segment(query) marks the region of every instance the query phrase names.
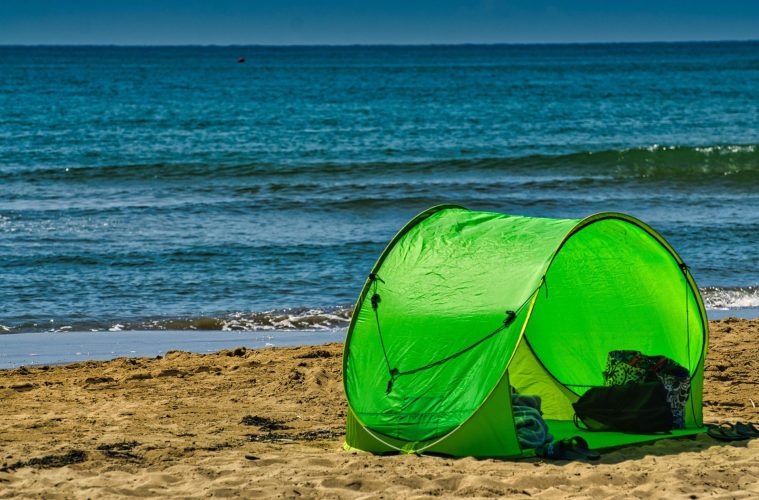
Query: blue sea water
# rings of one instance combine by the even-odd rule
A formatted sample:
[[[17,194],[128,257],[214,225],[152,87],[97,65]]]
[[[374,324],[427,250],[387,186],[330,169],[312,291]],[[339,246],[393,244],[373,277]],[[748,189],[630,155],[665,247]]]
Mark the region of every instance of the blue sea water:
[[[474,209],[547,217],[582,217],[600,211],[623,211],[643,219],[665,236],[689,264],[711,310],[759,308],[759,42],[723,43],[378,47],[0,47],[0,329],[6,332],[129,329],[327,329],[344,327],[368,271],[392,235],[412,216],[434,204],[455,203]]]

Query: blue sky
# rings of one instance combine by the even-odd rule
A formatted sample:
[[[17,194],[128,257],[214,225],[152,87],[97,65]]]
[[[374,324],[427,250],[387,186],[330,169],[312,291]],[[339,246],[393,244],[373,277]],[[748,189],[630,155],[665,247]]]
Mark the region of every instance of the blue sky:
[[[536,0],[438,0],[428,1],[406,0],[365,1],[345,0],[153,0],[0,0],[0,44],[346,44],[513,43],[627,41],[730,40],[759,39],[759,1],[750,0],[688,1],[595,0],[556,1]]]

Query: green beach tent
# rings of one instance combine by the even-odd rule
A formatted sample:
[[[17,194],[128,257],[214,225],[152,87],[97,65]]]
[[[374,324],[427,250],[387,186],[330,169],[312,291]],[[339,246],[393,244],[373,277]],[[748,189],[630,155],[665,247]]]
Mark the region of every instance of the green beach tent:
[[[704,307],[696,284],[679,256],[661,236],[641,221],[620,213],[600,213],[582,220],[535,218],[474,211],[448,205],[431,208],[410,221],[391,241],[375,265],[359,297],[347,334],[343,361],[344,387],[349,406],[345,447],[378,453],[395,452],[442,454],[454,456],[507,457],[530,456],[534,451],[520,449],[512,416],[510,385],[522,394],[541,396],[544,417],[555,440],[582,434],[594,449],[702,432],[702,389],[708,330]],[[572,403],[591,387],[603,385],[603,372],[609,351],[622,349],[667,356],[691,371],[691,391],[686,408],[686,428],[667,435],[644,435],[581,431],[574,426]]]

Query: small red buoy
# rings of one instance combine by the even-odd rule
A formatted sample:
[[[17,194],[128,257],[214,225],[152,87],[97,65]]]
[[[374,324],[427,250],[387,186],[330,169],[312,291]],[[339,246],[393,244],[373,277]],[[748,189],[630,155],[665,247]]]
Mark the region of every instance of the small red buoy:
[[[237,62],[240,63],[245,63],[246,61],[247,60],[243,57],[239,57]]]

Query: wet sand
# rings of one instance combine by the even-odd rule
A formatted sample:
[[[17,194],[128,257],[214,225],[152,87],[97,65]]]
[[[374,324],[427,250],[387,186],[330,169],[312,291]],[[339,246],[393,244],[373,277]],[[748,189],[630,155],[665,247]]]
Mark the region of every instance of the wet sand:
[[[0,371],[0,497],[80,498],[171,495],[184,497],[237,496],[380,498],[450,496],[479,497],[501,496],[576,497],[706,497],[745,498],[759,496],[759,440],[722,443],[703,435],[695,439],[664,440],[648,445],[626,447],[605,452],[600,463],[450,459],[409,456],[378,457],[363,453],[349,453],[342,450],[346,406],[341,386],[341,344],[254,350],[239,348],[211,354],[168,353],[162,358],[130,358]],[[711,339],[706,371],[704,415],[707,422],[759,421],[759,320],[727,319],[711,323]]]

